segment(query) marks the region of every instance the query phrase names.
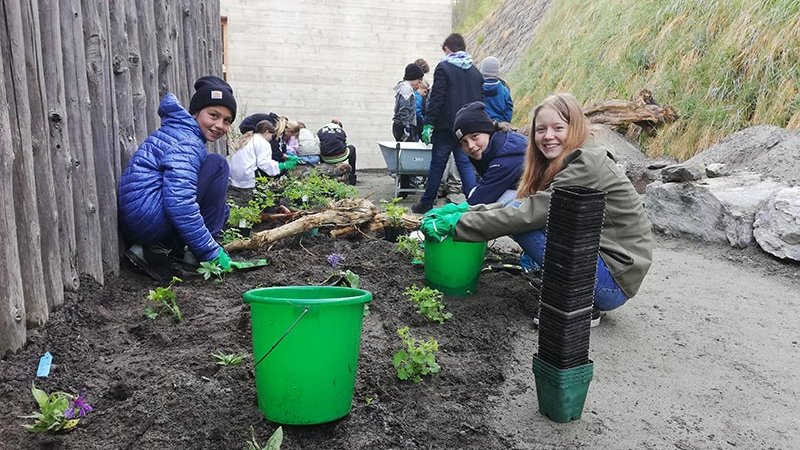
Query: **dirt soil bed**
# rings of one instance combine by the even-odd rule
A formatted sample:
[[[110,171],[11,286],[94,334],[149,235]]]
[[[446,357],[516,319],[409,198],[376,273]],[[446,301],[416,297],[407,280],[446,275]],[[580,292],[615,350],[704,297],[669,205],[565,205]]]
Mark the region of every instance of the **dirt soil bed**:
[[[222,283],[210,282],[192,274],[174,288],[186,319],[178,324],[164,317],[153,321],[143,316],[148,290],[158,285],[130,268],[103,288],[86,281],[80,294],[72,294],[43,330],[36,331],[24,351],[7,358],[0,367],[0,397],[6,406],[0,428],[1,448],[105,449],[109,448],[188,449],[242,449],[253,425],[262,443],[277,426],[266,421],[257,407],[252,359],[237,368],[216,365],[211,354],[218,351],[251,354],[249,306],[243,303],[241,293],[258,286],[319,284],[333,271],[326,258],[333,252],[345,255],[344,267],[360,275],[363,287],[375,296],[363,326],[362,345],[352,412],[346,418],[330,424],[311,427],[286,427],[283,449],[510,448],[485,422],[490,409],[487,399],[498,395],[517,322],[526,318],[525,304],[533,301],[532,289],[520,279],[497,283],[498,279],[516,277],[506,273],[485,275],[475,296],[445,301],[454,318],[440,325],[427,321],[401,293],[411,284],[424,285],[424,270],[393,250],[395,245],[381,239],[332,240],[322,235],[279,244],[268,253],[268,267],[228,275]],[[36,407],[29,389],[40,356],[48,350],[55,356],[51,376],[36,380],[37,387],[47,390],[85,390],[95,410],[74,431],[54,437],[25,433],[17,416],[29,414]],[[417,338],[435,337],[440,344],[441,373],[418,384],[398,380],[390,360],[401,344],[395,330],[407,324]]]

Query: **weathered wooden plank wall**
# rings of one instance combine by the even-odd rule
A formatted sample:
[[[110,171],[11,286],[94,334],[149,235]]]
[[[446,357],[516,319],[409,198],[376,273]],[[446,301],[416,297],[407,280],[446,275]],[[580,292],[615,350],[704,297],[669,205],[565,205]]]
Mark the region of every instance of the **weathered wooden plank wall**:
[[[139,143],[161,124],[157,114],[160,99],[168,90],[188,105],[195,78],[208,74],[221,76],[222,65],[219,0],[112,0],[0,0],[0,193],[0,336],[0,355],[22,348],[28,328],[44,325],[51,312],[64,302],[64,290],[78,290],[83,274],[98,283],[118,273],[121,251],[117,228],[116,186],[122,170]]]

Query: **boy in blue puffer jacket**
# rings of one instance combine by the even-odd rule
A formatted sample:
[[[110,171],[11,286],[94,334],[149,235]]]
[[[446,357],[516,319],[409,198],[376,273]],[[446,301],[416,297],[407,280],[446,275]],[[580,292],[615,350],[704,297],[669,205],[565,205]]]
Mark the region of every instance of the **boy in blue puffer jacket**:
[[[136,266],[158,281],[168,279],[172,274],[171,257],[215,262],[224,270],[231,270],[230,257],[214,238],[221,230],[227,219],[229,209],[226,203],[226,193],[229,176],[229,165],[223,156],[207,152],[206,143],[215,141],[226,134],[235,117],[237,107],[231,86],[220,78],[213,76],[203,76],[194,83],[195,93],[191,99],[188,111],[182,107],[175,96],[169,92],[162,100],[158,112],[162,120],[161,127],[150,135],[140,146],[131,159],[120,180],[118,199],[119,225],[123,236],[132,247],[124,253]],[[192,254],[183,255],[184,245]]]

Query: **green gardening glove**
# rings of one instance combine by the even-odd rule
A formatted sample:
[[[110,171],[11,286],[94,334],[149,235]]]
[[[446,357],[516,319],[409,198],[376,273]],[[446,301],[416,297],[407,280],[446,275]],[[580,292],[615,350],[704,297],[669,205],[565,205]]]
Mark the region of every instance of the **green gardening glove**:
[[[230,257],[224,248],[220,247],[219,252],[215,258],[210,261],[216,264],[225,271],[231,271],[231,261]]]
[[[299,163],[299,158],[293,155],[289,155],[287,160],[278,164],[279,168],[281,171],[294,169]]]
[[[454,234],[456,225],[463,213],[461,212],[455,212],[448,215],[423,217],[420,225],[420,229],[426,237],[437,241],[441,242],[449,236]]]
[[[432,216],[437,217],[448,215],[457,212],[463,213],[467,211],[470,206],[467,202],[463,202],[459,204],[453,203],[449,203],[441,207],[432,209],[427,212],[423,215],[423,218]]]
[[[422,141],[426,144],[430,144],[432,132],[433,132],[433,125],[427,124],[426,123],[423,128],[421,135],[421,137]]]

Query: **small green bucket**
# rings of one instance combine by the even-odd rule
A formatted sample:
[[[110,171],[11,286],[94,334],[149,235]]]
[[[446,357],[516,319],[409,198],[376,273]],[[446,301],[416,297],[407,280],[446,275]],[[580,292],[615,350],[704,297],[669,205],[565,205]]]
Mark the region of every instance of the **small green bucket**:
[[[534,354],[533,365],[539,412],[555,422],[563,423],[580,419],[582,414],[590,383],[593,377],[593,362],[570,369],[559,369],[538,358],[538,356]]]
[[[291,286],[254,289],[244,293],[243,298],[251,307],[253,349],[258,406],[267,419],[276,423],[292,425],[308,425],[329,422],[345,416],[350,412],[355,382],[365,304],[372,300],[372,294],[365,290],[343,287],[321,286]]]
[[[425,240],[425,262],[424,271],[426,284],[450,296],[466,296],[474,293],[483,264],[487,242],[474,242],[456,241],[449,235],[443,242],[429,239]]]

